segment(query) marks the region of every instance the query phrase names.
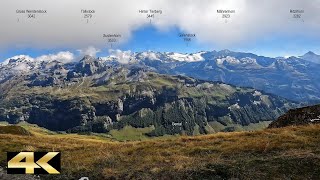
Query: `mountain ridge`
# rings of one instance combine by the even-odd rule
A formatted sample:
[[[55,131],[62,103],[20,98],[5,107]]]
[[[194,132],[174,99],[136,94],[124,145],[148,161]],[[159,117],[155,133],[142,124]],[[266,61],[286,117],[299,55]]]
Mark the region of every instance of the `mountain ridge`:
[[[234,131],[236,126],[245,126],[255,123],[273,120],[291,108],[295,107],[299,104],[280,97],[250,88],[242,88],[222,83],[195,79],[188,76],[159,74],[152,68],[135,63],[131,64],[107,63],[100,59],[86,56],[78,62],[64,64],[57,61],[40,63],[31,68],[31,70],[17,75],[9,76],[1,81],[0,86],[0,119],[14,123],[25,121],[45,127],[51,130],[75,132],[106,132],[112,129],[120,129],[128,125],[142,128],[152,126],[156,128],[148,135],[157,136],[168,134],[186,134],[191,135],[197,132],[203,134],[219,131]]]
[[[301,56],[299,56],[299,58],[315,63],[320,64],[320,55],[317,54],[311,51],[308,51],[308,52]]]
[[[202,51],[195,53],[184,53],[186,54],[167,52],[163,53],[150,51],[133,53],[129,52],[122,52],[124,55],[119,51],[113,55],[97,58],[101,64],[109,66],[114,65],[128,64],[140,66],[153,71],[163,74],[178,75],[180,74],[204,80],[218,81],[243,87],[251,87],[284,97],[296,101],[305,102],[311,104],[320,102],[320,77],[317,75],[320,65],[294,56],[287,58],[272,58],[263,56],[259,56],[252,53],[235,52],[226,50],[220,51]],[[0,81],[13,74],[22,71],[30,71],[42,68],[40,64],[45,64],[54,61],[38,61],[34,60],[22,61],[17,55],[18,59],[13,59],[11,63],[0,65]],[[75,61],[71,62],[67,62],[57,59],[60,63],[72,66],[78,62]]]

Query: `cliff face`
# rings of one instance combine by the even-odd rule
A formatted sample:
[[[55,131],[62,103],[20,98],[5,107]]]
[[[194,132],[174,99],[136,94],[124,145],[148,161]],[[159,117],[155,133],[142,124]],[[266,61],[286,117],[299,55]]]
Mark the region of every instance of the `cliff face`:
[[[155,130],[149,134],[155,136],[167,134],[192,134],[196,129],[200,134],[215,132],[213,124],[222,126],[222,130],[228,130],[233,125],[245,126],[254,123],[273,120],[291,108],[296,107],[296,104],[283,98],[250,88],[242,88],[218,82],[203,81],[183,76],[174,76],[159,74],[142,67],[127,65],[106,65],[91,57],[86,57],[76,64],[53,66],[43,69],[39,68],[34,71],[9,78],[0,84],[0,119],[13,123],[24,121],[37,124],[51,130],[75,132],[106,132],[115,128],[119,129],[127,125],[135,127],[145,127],[154,126]]]
[[[295,109],[289,110],[288,112],[281,116],[275,121],[272,122],[269,126],[269,128],[277,128],[281,127],[290,126],[302,125],[311,124],[320,123],[320,105],[313,105],[315,106],[311,106]]]

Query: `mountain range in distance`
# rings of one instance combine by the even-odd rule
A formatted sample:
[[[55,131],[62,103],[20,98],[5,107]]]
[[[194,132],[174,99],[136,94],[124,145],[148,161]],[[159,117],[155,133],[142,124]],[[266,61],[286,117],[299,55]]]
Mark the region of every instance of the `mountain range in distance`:
[[[320,98],[319,90],[320,86],[320,80],[318,74],[320,64],[308,61],[297,57],[281,58],[272,58],[260,56],[249,53],[241,53],[225,50],[221,51],[204,52],[193,54],[180,56],[176,53],[164,55],[163,54],[150,52],[148,56],[142,56],[143,60],[141,63],[147,66],[152,67],[161,73],[170,74],[181,74],[205,80],[220,81],[240,86],[251,87],[282,96],[289,99],[297,101],[319,102]],[[159,60],[162,60],[166,58],[165,63],[159,63]],[[183,61],[181,60],[184,56],[188,60]],[[141,59],[141,55],[137,54],[138,58],[136,59]],[[171,59],[179,59],[175,61]]]
[[[75,132],[106,132],[112,129],[120,129],[127,126],[152,129],[148,135],[153,136],[158,136],[166,134],[203,134],[221,131],[233,131],[239,129],[249,129],[255,126],[266,125],[292,108],[299,107],[301,103],[308,104],[317,103],[320,99],[320,77],[317,76],[320,64],[315,63],[317,55],[310,52],[301,57],[275,58],[259,56],[249,53],[234,52],[227,50],[221,51],[206,51],[190,54],[149,52],[131,53],[125,57],[112,56],[101,58],[86,56],[78,62],[63,62],[58,59],[47,61],[37,61],[27,56],[17,56],[0,65],[0,119],[13,123],[24,121],[37,124],[51,130]]]
[[[311,51],[308,52],[302,56],[299,56],[299,58],[304,59],[304,60],[319,64],[320,64],[320,55],[318,55]]]
[[[243,87],[251,87],[284,97],[295,101],[312,103],[320,101],[320,78],[317,73],[320,67],[320,57],[311,51],[302,56],[296,57],[292,56],[287,58],[281,57],[273,58],[260,56],[250,53],[234,52],[227,50],[220,51],[206,51],[190,54],[172,53],[146,52],[125,54],[127,56],[113,56],[98,58],[102,63],[127,64],[134,64],[148,68],[158,73],[176,75],[184,75],[204,80],[215,81],[219,81]],[[12,61],[7,65],[2,64],[0,76],[0,80],[6,77],[9,72],[15,74],[14,70],[19,71],[33,70],[38,67],[41,62],[34,62],[27,56],[18,56],[13,59],[8,59],[7,62]]]

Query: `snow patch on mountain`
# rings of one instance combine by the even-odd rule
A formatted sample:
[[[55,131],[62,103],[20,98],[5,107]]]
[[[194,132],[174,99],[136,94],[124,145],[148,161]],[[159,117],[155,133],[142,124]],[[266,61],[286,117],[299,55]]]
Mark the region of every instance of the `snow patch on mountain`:
[[[8,65],[9,63],[20,62],[31,62],[35,60],[31,57],[27,55],[16,55],[18,56],[14,56],[5,60],[4,62],[0,63],[0,64],[4,65]]]
[[[217,65],[221,65],[225,62],[229,63],[230,64],[240,64],[240,61],[237,59],[233,57],[229,56],[226,57],[222,58],[220,58],[216,59]]]
[[[131,63],[136,61],[134,57],[133,58],[133,54],[129,49],[128,51],[124,51],[117,49],[118,50],[110,49],[109,52],[110,56],[109,57],[111,58],[104,58],[106,59],[110,59],[115,60],[122,64],[126,64]]]
[[[257,64],[257,63],[256,59],[248,57],[244,58],[241,58],[240,61],[242,64]]]
[[[195,62],[202,61],[205,59],[202,56],[202,54],[205,52],[198,52],[200,53],[190,54],[174,53],[168,53],[167,55],[172,59],[178,61],[185,62],[183,61],[188,62]]]
[[[255,90],[253,96],[261,96],[263,94],[261,92],[256,90],[256,92]]]
[[[2,64],[1,62],[2,65],[7,65],[9,64],[14,66],[14,65],[22,67],[21,63],[33,63],[31,62],[38,63],[45,62],[58,61],[62,63],[67,63],[71,62],[75,59],[74,54],[68,51],[63,51],[56,54],[52,54],[44,55],[34,58],[31,57],[27,55],[20,55],[14,56],[5,60]]]
[[[238,103],[236,103],[228,107],[229,110],[234,109],[240,109],[241,108]]]
[[[261,101],[253,101],[253,104],[258,105],[262,104],[261,103]]]
[[[26,63],[19,63],[18,65],[13,67],[12,70],[19,71],[27,72],[32,68]]]

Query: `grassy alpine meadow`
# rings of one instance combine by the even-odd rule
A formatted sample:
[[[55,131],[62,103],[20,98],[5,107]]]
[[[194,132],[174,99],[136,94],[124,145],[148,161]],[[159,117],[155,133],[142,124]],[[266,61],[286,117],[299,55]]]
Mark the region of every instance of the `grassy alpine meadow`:
[[[236,132],[218,133],[209,135],[189,136],[169,136],[157,138],[140,138],[141,132],[146,131],[140,129],[138,135],[141,140],[119,141],[109,135],[96,134],[88,135],[69,134],[52,132],[35,126],[21,124],[17,126],[0,125],[0,167],[6,167],[6,152],[11,151],[58,151],[62,153],[61,162],[62,171],[60,175],[41,175],[41,179],[78,179],[85,176],[90,179],[230,179],[234,178],[243,179],[320,179],[320,125],[312,125],[260,130],[253,132]],[[120,132],[111,132],[116,136],[123,138]],[[137,134],[130,127],[130,134]],[[17,175],[11,175],[13,179]]]

